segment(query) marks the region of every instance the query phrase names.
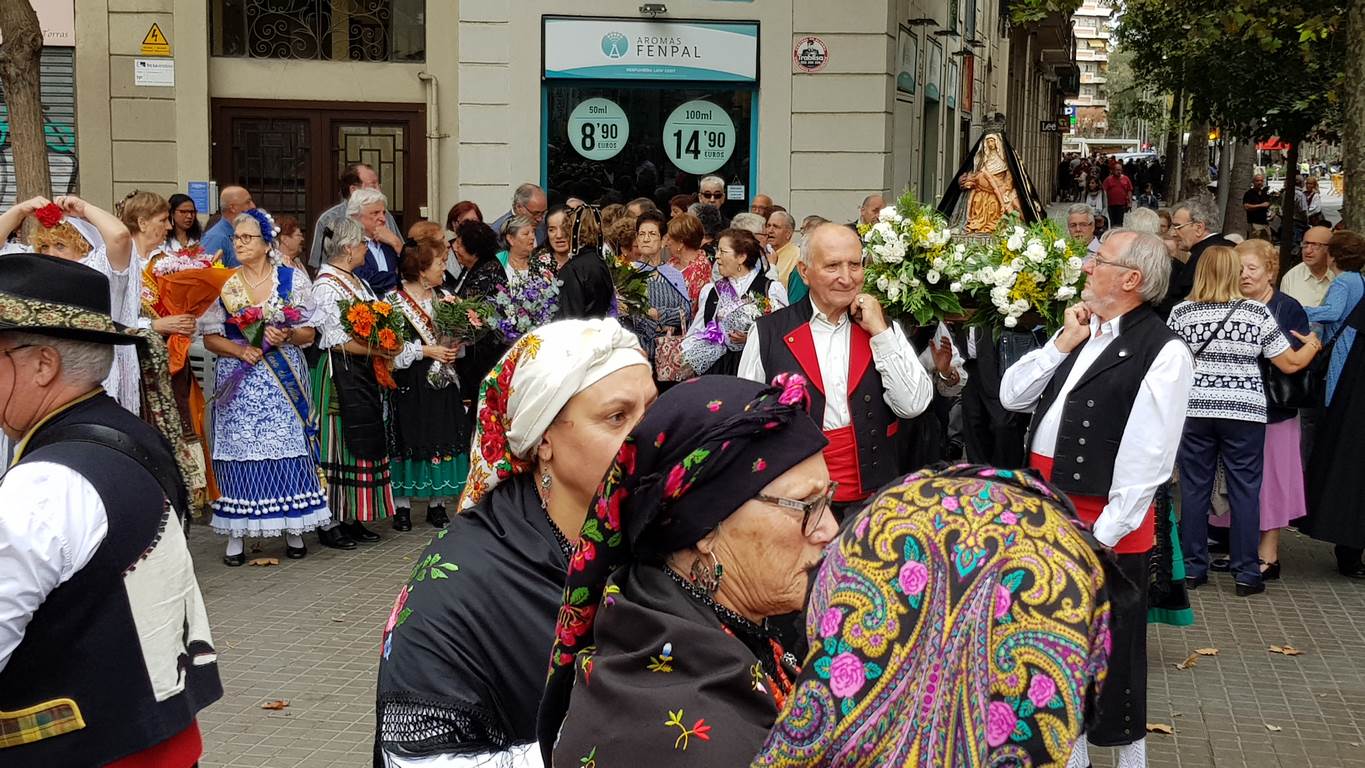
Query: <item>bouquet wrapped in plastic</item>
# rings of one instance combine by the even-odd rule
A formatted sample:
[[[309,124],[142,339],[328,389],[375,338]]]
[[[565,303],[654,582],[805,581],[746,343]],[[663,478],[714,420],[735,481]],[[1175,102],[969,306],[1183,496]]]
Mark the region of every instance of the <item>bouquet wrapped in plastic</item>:
[[[390,303],[383,301],[352,300],[338,302],[342,326],[354,340],[369,347],[392,355],[401,350],[409,335],[406,321],[401,312],[396,312]],[[372,360],[377,380],[385,388],[394,389],[397,385],[392,376],[390,357],[374,356]]]
[[[558,308],[559,282],[547,281],[533,277],[525,280],[515,280],[500,286],[491,298],[497,317],[495,324],[497,330],[508,343],[514,342],[527,332],[550,321]]]
[[[433,303],[432,321],[436,328],[441,344],[451,348],[461,345],[473,343],[494,330],[495,318],[493,308],[488,302],[481,299],[461,299],[451,293],[436,299]],[[432,364],[426,376],[427,383],[434,389],[442,389],[458,382],[458,375],[454,365],[438,361]]]

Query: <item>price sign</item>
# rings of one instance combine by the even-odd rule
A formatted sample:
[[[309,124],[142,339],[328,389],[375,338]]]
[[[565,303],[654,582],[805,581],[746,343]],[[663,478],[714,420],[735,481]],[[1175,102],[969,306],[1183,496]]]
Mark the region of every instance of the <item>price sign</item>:
[[[607,160],[617,155],[629,140],[629,120],[622,107],[607,98],[595,97],[581,102],[572,110],[567,123],[568,140],[578,154],[589,160]]]
[[[663,145],[668,158],[678,169],[691,174],[707,174],[723,166],[733,154],[735,142],[735,129],[733,121],[724,109],[712,102],[704,100],[693,100],[680,105],[668,117],[663,128]]]

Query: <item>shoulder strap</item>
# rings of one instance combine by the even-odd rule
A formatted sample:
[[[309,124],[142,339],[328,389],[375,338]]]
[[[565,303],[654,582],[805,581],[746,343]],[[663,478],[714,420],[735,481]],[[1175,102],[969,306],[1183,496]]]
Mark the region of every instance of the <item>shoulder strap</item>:
[[[65,442],[82,442],[98,445],[117,452],[135,461],[153,476],[165,495],[175,506],[177,515],[181,517],[182,523],[189,512],[189,502],[183,486],[176,474],[174,462],[168,465],[160,461],[128,435],[114,428],[98,424],[69,424],[42,431],[37,437],[37,444],[28,446],[31,452],[43,447]]]
[[[1215,328],[1211,335],[1202,343],[1194,353],[1196,359],[1217,336],[1237,309],[1243,304],[1244,300],[1239,299],[1235,302]]]

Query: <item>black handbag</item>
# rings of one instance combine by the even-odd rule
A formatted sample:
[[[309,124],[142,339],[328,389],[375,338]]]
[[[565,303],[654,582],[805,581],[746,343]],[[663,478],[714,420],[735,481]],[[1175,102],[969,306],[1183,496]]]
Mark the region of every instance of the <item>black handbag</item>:
[[[1325,348],[1318,353],[1310,364],[1296,373],[1288,374],[1281,371],[1263,356],[1259,361],[1268,408],[1311,409],[1324,404],[1327,362],[1330,358],[1330,352]]]

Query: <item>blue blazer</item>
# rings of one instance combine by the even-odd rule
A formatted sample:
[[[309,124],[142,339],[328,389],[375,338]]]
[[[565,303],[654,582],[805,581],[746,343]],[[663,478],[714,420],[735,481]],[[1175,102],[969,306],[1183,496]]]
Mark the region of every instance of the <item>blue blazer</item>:
[[[377,243],[384,253],[390,268],[386,270],[380,270],[372,252],[367,248],[365,264],[360,268],[353,273],[368,284],[378,297],[382,297],[389,291],[395,288],[399,282],[399,277],[397,272],[398,254],[392,247],[384,243]]]

